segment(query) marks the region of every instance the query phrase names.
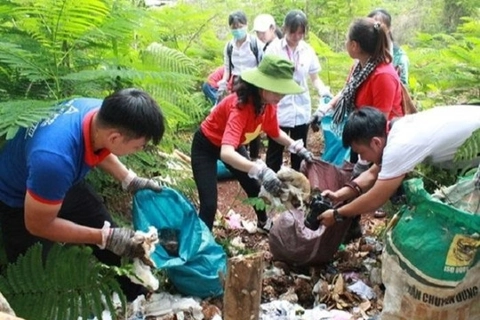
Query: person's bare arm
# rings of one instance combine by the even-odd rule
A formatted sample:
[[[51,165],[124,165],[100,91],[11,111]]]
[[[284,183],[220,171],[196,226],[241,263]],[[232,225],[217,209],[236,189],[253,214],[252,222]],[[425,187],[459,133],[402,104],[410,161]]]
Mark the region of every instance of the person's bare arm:
[[[325,95],[331,95],[330,88],[326,86],[317,73],[312,73],[314,74],[310,74],[310,78],[312,83],[312,85],[318,93],[320,98]]]
[[[342,217],[351,217],[374,211],[387,202],[388,200],[395,192],[401,184],[405,176],[403,175],[398,177],[387,180],[377,180],[374,185],[369,191],[355,199],[351,202],[337,209],[338,214]],[[319,220],[323,225],[328,226],[335,224],[334,211],[331,209],[326,211],[319,216]]]
[[[128,174],[129,171],[123,163],[119,160],[117,156],[110,154],[97,166],[100,168],[111,175],[117,180],[119,181],[123,181]]]
[[[295,142],[291,137],[282,130],[280,130],[280,133],[279,137],[275,138],[272,138],[273,140],[282,145],[286,147],[290,146],[291,144]]]
[[[35,236],[58,242],[92,244],[102,244],[102,236],[101,229],[97,229],[79,225],[67,220],[57,217],[61,204],[52,205],[43,203],[36,200],[27,192],[25,200],[25,226],[28,231]]]
[[[236,169],[245,172],[249,172],[251,168],[255,165],[255,163],[244,157],[235,150],[234,146],[228,145],[222,145],[220,154],[221,160],[230,165]]]
[[[342,216],[349,217],[366,213],[371,212],[377,209],[386,203],[389,199],[401,185],[404,178],[404,174],[402,176],[395,178],[387,180],[377,180],[374,185],[369,191],[362,195],[357,198],[351,202],[339,208],[338,211]]]
[[[358,176],[354,181],[361,189],[364,193],[368,191],[374,184],[378,176],[379,170],[380,172],[380,167],[376,165],[372,165],[369,169]],[[340,189],[336,191],[330,190],[325,190],[322,194],[327,197],[331,199],[335,203],[337,203],[350,200],[356,197],[359,193],[350,187],[345,186]]]

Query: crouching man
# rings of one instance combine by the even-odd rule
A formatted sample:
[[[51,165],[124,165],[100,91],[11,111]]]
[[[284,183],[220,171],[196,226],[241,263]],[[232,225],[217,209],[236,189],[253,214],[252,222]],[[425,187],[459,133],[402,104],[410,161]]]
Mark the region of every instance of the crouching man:
[[[150,140],[155,144],[159,143],[164,133],[164,118],[158,104],[146,93],[136,89],[124,89],[110,95],[103,100],[84,98],[73,99],[58,106],[55,114],[50,118],[42,121],[27,129],[22,129],[0,149],[0,222],[8,261],[13,262],[30,247],[40,241],[46,251],[55,242],[92,245],[95,254],[101,262],[111,265],[119,265],[121,257],[134,258],[145,254],[140,244],[132,240],[134,230],[116,227],[99,196],[83,179],[92,167],[99,167],[121,182],[124,189],[134,193],[137,189],[148,188],[160,191],[161,187],[152,180],[138,177],[121,163],[117,157],[142,150]],[[121,278],[120,284],[128,299],[133,300],[143,288],[133,284],[126,278]]]
[[[366,107],[355,110],[350,116],[344,128],[342,139],[345,146],[349,146],[365,160],[373,163],[369,169],[337,191],[325,190],[323,195],[328,197],[335,203],[353,200],[347,204],[336,209],[328,210],[319,216],[319,220],[326,226],[330,226],[346,217],[350,217],[373,211],[385,204],[400,186],[406,174],[414,169],[417,164],[425,162],[441,166],[448,166],[448,162],[452,161],[456,151],[474,131],[480,128],[480,106],[459,105],[455,106],[438,107],[400,118],[388,123],[383,113],[374,108]]]

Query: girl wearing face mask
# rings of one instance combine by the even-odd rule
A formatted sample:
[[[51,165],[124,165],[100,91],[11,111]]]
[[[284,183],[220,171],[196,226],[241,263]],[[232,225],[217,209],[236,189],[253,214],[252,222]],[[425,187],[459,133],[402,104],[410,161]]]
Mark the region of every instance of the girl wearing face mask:
[[[225,70],[223,78],[218,83],[218,88],[219,86],[217,97],[221,100],[227,93],[227,84],[231,79],[233,84],[236,78],[238,78],[242,71],[256,67],[263,56],[262,50],[256,50],[257,54],[252,51],[252,47],[258,49],[256,38],[249,35],[247,31],[247,17],[243,11],[235,11],[230,14],[228,18],[228,22],[233,39],[227,43],[224,49],[224,62]]]
[[[305,90],[299,94],[285,96],[278,104],[278,121],[281,128],[284,131],[294,140],[306,145],[307,134],[311,115],[311,98],[308,90],[307,81],[310,77],[313,86],[322,100],[330,96],[330,90],[324,84],[318,75],[321,69],[318,57],[311,46],[304,41],[304,37],[308,31],[308,23],[306,15],[301,10],[292,10],[286,16],[284,20],[283,29],[284,37],[278,41],[273,42],[266,50],[265,56],[272,54],[278,55],[291,61],[295,65],[294,80]],[[275,171],[279,170],[283,161],[283,156],[284,146],[269,138],[266,160],[267,165]],[[293,153],[291,156],[291,167],[296,170],[299,170],[302,159]]]
[[[254,162],[249,159],[245,146],[263,132],[283,146],[287,146],[290,152],[295,153],[307,161],[312,161],[311,153],[301,145],[295,142],[284,132],[278,127],[276,103],[285,95],[301,93],[303,89],[293,79],[294,66],[291,62],[276,56],[271,55],[265,57],[261,62],[258,67],[243,71],[232,94],[223,99],[211,112],[194,135],[192,143],[191,156],[192,169],[199,196],[200,205],[199,216],[211,230],[213,226],[215,214],[217,210],[217,161],[221,159],[239,182],[248,197],[258,197],[261,183],[269,194],[278,196],[281,191],[282,184],[275,173],[260,160]],[[269,229],[265,209],[254,208],[257,215],[257,226],[265,231]]]

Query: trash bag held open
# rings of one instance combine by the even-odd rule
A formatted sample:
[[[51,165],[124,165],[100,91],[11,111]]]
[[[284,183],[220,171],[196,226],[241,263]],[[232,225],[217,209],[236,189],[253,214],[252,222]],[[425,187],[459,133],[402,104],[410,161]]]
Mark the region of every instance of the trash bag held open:
[[[226,255],[222,247],[216,243],[211,232],[198,216],[194,207],[182,194],[168,187],[164,187],[162,192],[158,193],[151,190],[142,190],[136,193],[133,200],[133,222],[135,229],[145,231],[151,226],[156,227],[158,231],[160,241],[151,257],[159,269],[165,269],[168,277],[180,293],[202,298],[219,296],[224,293],[220,277],[226,274]]]

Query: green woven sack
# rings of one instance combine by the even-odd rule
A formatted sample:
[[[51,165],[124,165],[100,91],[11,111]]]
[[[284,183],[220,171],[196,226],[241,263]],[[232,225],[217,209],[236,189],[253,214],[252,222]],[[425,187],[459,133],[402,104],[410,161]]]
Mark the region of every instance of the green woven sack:
[[[424,190],[422,179],[412,179],[404,182],[408,203],[401,211],[401,216],[398,222],[387,236],[386,249],[388,253],[397,256],[401,267],[412,277],[421,283],[452,288],[458,285],[464,278],[467,272],[480,261],[480,216],[457,209],[434,198]]]

